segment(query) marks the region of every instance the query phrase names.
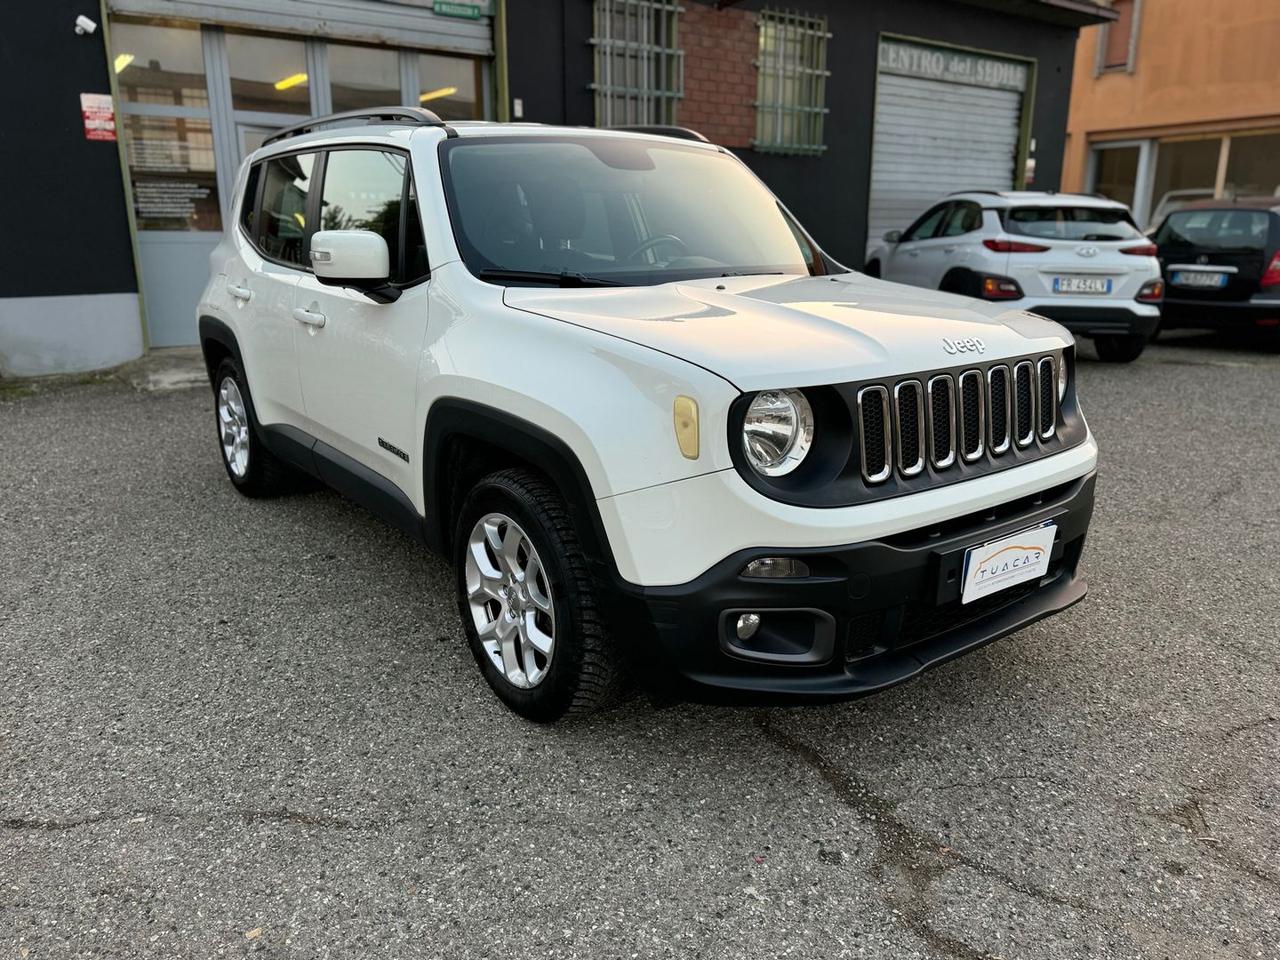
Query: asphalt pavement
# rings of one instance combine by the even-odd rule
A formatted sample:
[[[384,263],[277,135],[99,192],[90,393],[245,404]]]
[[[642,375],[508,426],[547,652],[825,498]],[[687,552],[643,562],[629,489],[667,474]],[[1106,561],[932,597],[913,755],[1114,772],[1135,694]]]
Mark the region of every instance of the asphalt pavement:
[[[514,718],[487,690],[463,641],[446,566],[327,490],[261,503],[239,498],[222,474],[207,389],[148,392],[114,379],[0,388],[0,958],[122,957],[629,957],[1122,958],[1277,958],[1280,942],[1280,358],[1192,334],[1162,341],[1129,367],[1081,360],[1078,389],[1102,450],[1096,512],[1084,560],[1091,593],[1081,605],[882,695],[839,706],[761,711],[632,700],[586,722],[543,729]]]

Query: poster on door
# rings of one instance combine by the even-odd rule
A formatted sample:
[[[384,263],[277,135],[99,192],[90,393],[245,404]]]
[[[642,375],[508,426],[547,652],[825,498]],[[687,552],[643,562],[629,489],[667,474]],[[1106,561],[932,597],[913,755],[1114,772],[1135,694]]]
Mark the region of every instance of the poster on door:
[[[111,94],[81,93],[80,98],[85,138],[92,141],[117,141],[117,136],[114,110]]]

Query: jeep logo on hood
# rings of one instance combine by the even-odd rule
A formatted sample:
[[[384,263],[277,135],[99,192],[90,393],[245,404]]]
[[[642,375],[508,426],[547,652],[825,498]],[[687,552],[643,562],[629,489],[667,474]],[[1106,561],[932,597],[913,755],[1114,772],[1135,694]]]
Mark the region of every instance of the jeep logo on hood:
[[[943,349],[949,354],[955,355],[961,353],[971,352],[984,353],[986,348],[984,341],[979,338],[967,338],[955,340],[943,337],[942,342]]]

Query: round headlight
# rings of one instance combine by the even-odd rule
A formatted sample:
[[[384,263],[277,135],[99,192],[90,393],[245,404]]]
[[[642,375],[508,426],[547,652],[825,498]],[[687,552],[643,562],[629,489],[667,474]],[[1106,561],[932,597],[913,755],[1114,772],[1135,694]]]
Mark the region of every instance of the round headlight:
[[[753,400],[746,414],[743,427],[743,447],[747,460],[758,473],[771,477],[781,476],[796,470],[807,454],[813,441],[814,423],[811,406],[803,394],[796,390],[766,390],[758,394]]]

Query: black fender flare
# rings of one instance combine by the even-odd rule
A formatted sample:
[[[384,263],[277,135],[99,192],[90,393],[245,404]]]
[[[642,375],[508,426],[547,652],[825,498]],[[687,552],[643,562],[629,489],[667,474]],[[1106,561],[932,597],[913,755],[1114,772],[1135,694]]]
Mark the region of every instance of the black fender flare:
[[[527,463],[549,476],[564,498],[574,519],[588,559],[607,580],[616,575],[616,567],[591,483],[576,453],[560,438],[537,425],[497,408],[463,398],[445,397],[436,400],[429,409],[424,429],[423,455],[424,537],[431,550],[449,557],[455,518],[449,514],[451,506],[449,464],[446,454],[450,441],[456,438],[475,440]]]
[[[226,349],[234,358],[241,371],[245,370],[240,347],[235,334],[225,322],[211,316],[203,315],[198,318],[198,335],[211,387],[216,387],[213,381],[216,370],[212,360],[210,343],[217,343]]]
[[[953,267],[943,276],[938,289],[943,292],[949,292],[971,297],[978,297],[978,287],[977,274],[969,267]]]

